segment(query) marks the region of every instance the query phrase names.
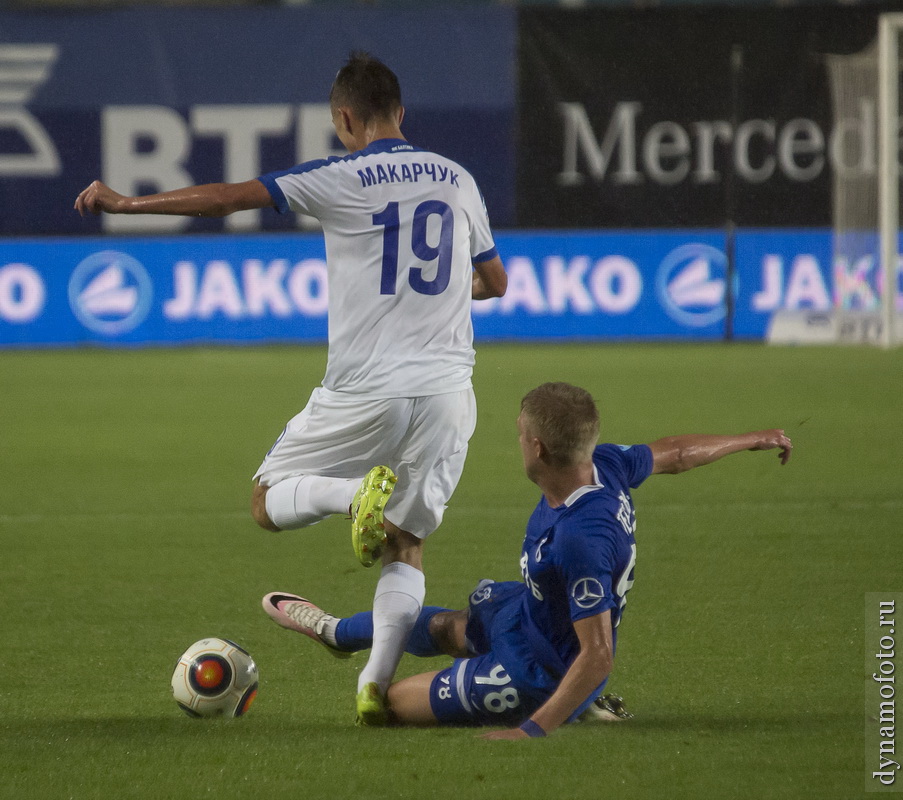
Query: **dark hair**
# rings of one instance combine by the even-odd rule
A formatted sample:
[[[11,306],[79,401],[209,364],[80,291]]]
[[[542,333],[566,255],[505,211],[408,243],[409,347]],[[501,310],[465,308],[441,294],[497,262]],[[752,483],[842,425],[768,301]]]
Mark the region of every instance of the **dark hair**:
[[[521,401],[521,409],[531,432],[543,442],[551,462],[558,466],[571,466],[592,457],[593,449],[598,440],[599,430],[599,416],[593,397],[585,390],[565,382],[551,382],[542,385],[530,391]]]
[[[345,105],[350,107],[358,119],[365,125],[373,118],[390,118],[401,106],[401,94],[398,80],[395,74],[378,59],[363,51],[356,51],[351,53],[347,63],[340,69],[334,81],[330,94],[330,102],[333,107]]]

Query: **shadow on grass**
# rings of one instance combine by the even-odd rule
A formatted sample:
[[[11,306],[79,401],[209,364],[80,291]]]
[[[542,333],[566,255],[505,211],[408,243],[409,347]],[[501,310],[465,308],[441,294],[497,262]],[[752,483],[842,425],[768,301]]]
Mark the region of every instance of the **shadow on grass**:
[[[644,713],[626,722],[592,722],[575,726],[581,729],[612,729],[644,735],[651,735],[657,732],[704,735],[709,734],[726,734],[741,735],[745,733],[758,734],[792,730],[803,734],[808,731],[848,728],[856,722],[847,709],[838,708],[801,713],[795,709],[785,713],[766,711],[750,714],[659,713]]]
[[[191,718],[176,712],[170,715],[105,717],[21,719],[15,720],[7,719],[0,724],[0,741],[5,740],[10,743],[29,741],[125,741],[136,743],[182,738],[215,737],[226,739],[240,736],[246,739],[266,738],[286,734],[309,734],[314,730],[319,735],[339,734],[355,729],[353,725],[321,720],[295,719],[283,716],[261,715],[238,718]]]
[[[71,718],[61,719],[6,720],[0,727],[0,738],[40,740],[79,739],[108,739],[135,742],[184,737],[190,738],[216,736],[226,738],[240,736],[252,739],[286,735],[310,735],[313,731],[319,736],[373,735],[374,731],[357,728],[350,722],[319,718],[314,719],[268,714],[235,719],[227,718],[194,719],[174,713],[170,715]],[[798,732],[849,728],[850,713],[839,708],[801,714],[797,712],[735,715],[721,714],[644,714],[629,721],[612,723],[591,722],[568,726],[567,732],[621,734],[653,736],[657,733],[754,735],[792,730]],[[477,735],[479,729],[468,727],[454,728],[387,728],[378,734],[424,736],[453,735],[455,731]]]

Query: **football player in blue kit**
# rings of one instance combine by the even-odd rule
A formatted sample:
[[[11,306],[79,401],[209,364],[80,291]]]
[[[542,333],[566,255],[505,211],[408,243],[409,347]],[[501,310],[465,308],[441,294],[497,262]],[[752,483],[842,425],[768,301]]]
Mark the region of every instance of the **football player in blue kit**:
[[[388,67],[366,53],[355,53],[336,75],[329,97],[335,132],[350,155],[312,161],[243,182],[207,184],[129,198],[96,180],[80,193],[74,204],[79,213],[152,214],[223,216],[242,210],[268,207],[315,216],[323,225],[328,275],[328,359],[322,386],[314,389],[305,408],[292,418],[255,473],[251,515],[264,530],[281,531],[308,527],[333,514],[351,514],[352,548],[364,567],[383,562],[374,597],[374,637],[370,656],[357,681],[357,722],[376,726],[386,720],[385,696],[426,595],[421,553],[425,539],[439,527],[447,504],[461,476],[470,438],[476,426],[476,405],[471,380],[474,358],[471,301],[504,295],[508,279],[495,245],[485,205],[475,179],[458,163],[409,143],[400,132],[404,115],[398,79]]]
[[[690,435],[669,437],[631,447],[597,443],[600,424],[595,403],[587,391],[565,383],[547,383],[529,392],[523,399],[517,425],[525,472],[543,493],[528,523],[520,560],[523,581],[497,583],[484,580],[470,596],[468,608],[460,612],[428,606],[422,610],[408,642],[407,651],[419,656],[450,655],[456,659],[448,669],[408,677],[392,685],[388,693],[389,710],[395,723],[417,725],[508,725],[484,736],[496,740],[543,736],[581,715],[600,695],[613,667],[618,629],[634,578],[636,517],[630,493],[653,474],[683,472],[740,451],[777,449],[782,465],[789,459],[793,444],[781,429],[765,430],[735,435]],[[340,658],[369,646],[371,624],[369,611],[338,620],[299,595],[275,593],[264,598],[264,608],[278,624],[311,637]]]

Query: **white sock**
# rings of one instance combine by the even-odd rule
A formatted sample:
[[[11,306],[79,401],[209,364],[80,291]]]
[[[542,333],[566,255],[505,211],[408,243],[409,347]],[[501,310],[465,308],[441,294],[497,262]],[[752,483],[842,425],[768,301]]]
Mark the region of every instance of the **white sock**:
[[[360,479],[329,478],[320,476],[307,475],[287,478],[275,484],[268,489],[265,500],[267,515],[280,530],[296,529],[312,525],[333,514],[347,513],[355,492],[360,485]]]
[[[369,660],[359,676],[358,691],[367,683],[376,682],[383,693],[387,691],[403,654],[410,633],[422,608],[425,596],[425,578],[423,572],[410,565],[400,562],[394,562],[383,567],[375,592],[373,608],[373,643]]]
[[[325,642],[333,647],[337,647],[336,630],[340,619],[331,615],[326,615],[321,621],[316,632]]]

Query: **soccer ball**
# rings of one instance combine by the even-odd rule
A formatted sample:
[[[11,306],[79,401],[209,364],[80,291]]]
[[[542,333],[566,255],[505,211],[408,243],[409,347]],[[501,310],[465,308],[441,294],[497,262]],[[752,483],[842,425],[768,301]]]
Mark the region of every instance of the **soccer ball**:
[[[258,688],[258,669],[248,652],[233,642],[218,638],[206,638],[191,645],[179,659],[173,674],[171,684],[174,698],[181,709],[191,717],[238,717],[247,712],[256,697]]]

